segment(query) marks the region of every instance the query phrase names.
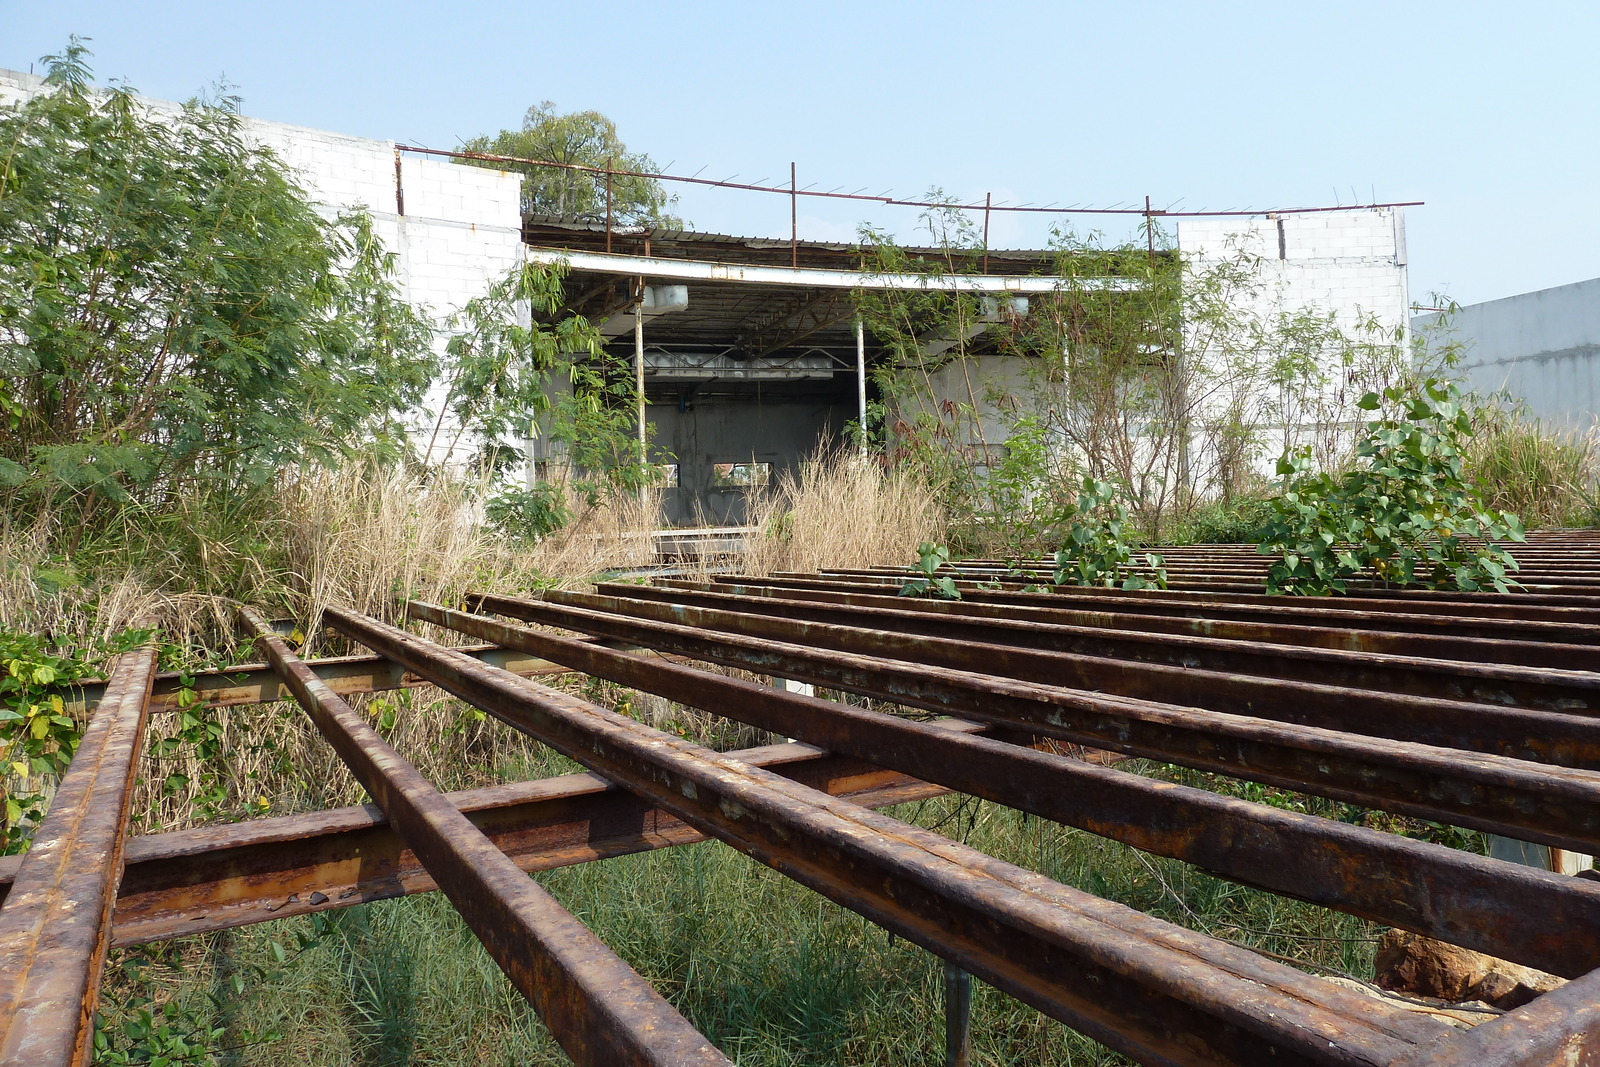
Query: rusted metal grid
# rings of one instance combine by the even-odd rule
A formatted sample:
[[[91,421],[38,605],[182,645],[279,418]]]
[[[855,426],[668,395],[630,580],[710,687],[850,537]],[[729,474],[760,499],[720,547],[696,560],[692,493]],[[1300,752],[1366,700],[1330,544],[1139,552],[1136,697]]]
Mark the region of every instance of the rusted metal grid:
[[[377,805],[132,839],[117,853],[140,722],[164,691],[147,650],[123,658],[111,675],[79,757],[28,856],[0,861],[0,1011],[7,1057],[35,1064],[79,1058],[103,949],[442,887],[578,1063],[721,1063],[721,1054],[522,872],[716,837],[1130,1057],[1149,1063],[1600,1064],[1600,884],[1136,775],[1033,746],[1040,739],[1123,752],[1594,855],[1600,841],[1600,540],[1544,536],[1520,551],[1527,591],[1511,595],[1419,593],[1377,589],[1321,600],[1262,596],[1260,559],[1247,548],[1169,550],[1173,591],[1021,590],[1000,565],[963,564],[960,602],[896,598],[903,575],[890,569],[616,585],[526,599],[477,594],[464,611],[412,602],[409,616],[488,642],[453,650],[347,610],[330,610],[323,621],[378,655],[302,663],[257,615],[241,613],[271,668],[199,679],[199,691],[233,703],[292,692],[376,800]],[[871,809],[948,790],[966,792],[1262,888],[1483,951],[1574,980],[1522,1007],[1465,1031],[1016,868]],[[440,795],[342,702],[341,694],[430,681],[580,761],[596,773]],[[525,678],[556,669],[575,669],[804,741],[719,755]],[[731,678],[694,664],[734,667],[949,717],[926,722]]]

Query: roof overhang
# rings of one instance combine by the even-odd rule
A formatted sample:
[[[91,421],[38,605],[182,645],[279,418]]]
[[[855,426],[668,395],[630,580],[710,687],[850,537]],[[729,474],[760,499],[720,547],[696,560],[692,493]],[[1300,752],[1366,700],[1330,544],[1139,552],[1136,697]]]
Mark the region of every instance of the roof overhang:
[[[564,263],[573,271],[678,281],[721,282],[811,288],[968,292],[973,293],[1053,293],[1068,286],[1063,278],[1042,275],[896,274],[800,267],[743,264],[531,247],[525,250],[530,261],[541,264]],[[1130,291],[1138,288],[1137,282],[1126,278],[1106,277],[1072,280],[1072,287],[1111,291]]]

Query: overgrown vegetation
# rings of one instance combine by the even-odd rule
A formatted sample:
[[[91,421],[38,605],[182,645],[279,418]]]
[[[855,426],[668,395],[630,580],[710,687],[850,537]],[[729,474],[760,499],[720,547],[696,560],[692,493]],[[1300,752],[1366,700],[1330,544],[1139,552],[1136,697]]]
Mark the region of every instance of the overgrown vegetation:
[[[403,415],[416,405],[434,370],[428,325],[397,293],[389,260],[362,216],[323,220],[269,151],[246,142],[233,98],[187,105],[177,113],[152,117],[126,88],[91,92],[86,51],[75,41],[61,56],[47,58],[47,90],[0,111],[0,497],[11,520],[51,513],[69,533],[102,523],[124,504],[163,508],[200,491],[236,492],[271,482],[282,465],[367,454],[395,457],[406,442]]]
[[[1061,547],[1056,552],[1053,579],[1057,585],[1105,586],[1133,590],[1149,587],[1166,588],[1167,578],[1163,558],[1157,553],[1143,553],[1142,568],[1132,566],[1132,549],[1129,544],[1127,508],[1116,488],[1109,483],[1089,476],[1084,479],[1074,518]]]
[[[131,620],[159,615],[165,665],[181,676],[255,657],[232,638],[235,598],[310,620],[333,602],[393,620],[408,597],[450,602],[474,586],[518,592],[651,561],[646,532],[661,524],[633,431],[634,387],[583,319],[561,316],[561,271],[528,267],[506,278],[463,311],[441,368],[431,353],[432,323],[398,299],[386,255],[365,219],[323,220],[271,155],[242,139],[235,103],[227,98],[152,120],[128,91],[90,92],[85,52],[77,42],[49,64],[48,91],[0,113],[0,741],[6,803],[3,851],[21,849],[82,731],[69,686],[137,639]],[[884,463],[824,452],[748,498],[757,536],[743,562],[754,572],[902,564],[919,544],[919,592],[957,596],[950,556],[1058,552],[1056,581],[1131,587],[1165,581],[1160,556],[1135,554],[1154,539],[1247,540],[1272,516],[1254,466],[1280,424],[1311,427],[1310,453],[1329,471],[1346,456],[1345,390],[1396,385],[1394,345],[1371,330],[1350,337],[1315,315],[1266,322],[1248,315],[1252,265],[1242,256],[1188,276],[1159,231],[1152,250],[1058,234],[1059,296],[1018,309],[935,291],[864,297],[869,327],[892,348],[864,434]],[[357,1063],[565,1062],[554,1044],[442,898],[430,895],[117,953],[102,1004],[99,1062],[286,1063]],[[932,957],[716,844],[548,871],[538,876],[742,1064],[912,1064],[936,1057],[939,967]],[[1546,522],[1593,516],[1593,452],[1427,392],[1427,413],[1404,390],[1390,394],[1360,490],[1405,483],[1415,543],[1388,527],[1384,568],[1410,543],[1412,581],[1466,565],[1480,584],[1496,577],[1457,516],[1520,508]],[[1371,930],[1362,922],[1249,889],[997,806],[951,796],[896,812],[1012,862],[1173,921],[1323,967],[1364,973]],[[366,795],[294,705],[212,709],[190,693],[153,722],[132,809],[138,833],[359,803]],[[572,770],[575,766],[434,689],[357,697],[354,705],[435,784],[456,789]],[[1120,1063],[1102,1048],[981,986],[975,1004],[977,1062]],[[571,143],[484,142],[487,150],[644,170],[605,123],[538,108],[523,131]],[[572,682],[584,695],[677,734],[726,747],[770,741],[733,722],[595,682]],[[977,237],[954,212],[931,214],[936,256],[863,236],[873,269],[977,270]],[[479,449],[471,473],[428,467],[405,449],[406,418],[432,379],[448,391],[432,443]],[[1257,785],[1134,762],[1128,769],[1352,822],[1384,817]],[[600,211],[604,186],[580,172],[532,172],[529,206],[580,216]],[[568,473],[507,489],[526,435],[560,445]],[[613,185],[618,221],[670,223],[658,188]],[[968,360],[982,347],[1017,371],[1006,388],[979,387]],[[307,631],[306,655],[345,650]],[[1447,537],[1464,556],[1427,554]]]
[[[77,681],[98,675],[108,658],[135,646],[149,631],[124,631],[116,640],[89,648],[58,648],[41,636],[0,629],[0,765],[5,769],[0,781],[3,811],[0,815],[0,854],[13,854],[25,850],[30,832],[48,807],[50,785],[65,771],[83,734],[81,724],[68,713],[62,693]]]
[[[854,455],[823,444],[794,471],[785,470],[773,484],[754,491],[747,498],[747,522],[762,532],[747,541],[740,565],[759,575],[776,571],[814,571],[826,567],[849,568],[902,563],[922,542],[943,543],[946,539],[943,510],[914,471],[887,469],[878,464],[860,462]]]
[[[1541,425],[1517,405],[1497,401],[1478,406],[1472,413],[1472,432],[1462,447],[1465,474],[1490,509],[1517,513],[1527,527],[1544,526],[1586,527],[1600,523],[1600,498],[1597,494],[1597,473],[1600,469],[1593,429],[1588,434]]]
[[[1273,501],[1276,517],[1266,530],[1259,551],[1274,557],[1268,571],[1267,591],[1309,594],[1344,593],[1352,580],[1363,577],[1403,586],[1416,585],[1439,589],[1507,591],[1515,582],[1509,575],[1518,565],[1502,542],[1525,540],[1518,516],[1486,508],[1464,473],[1463,448],[1473,426],[1458,389],[1450,383],[1428,378],[1416,392],[1397,386],[1361,398],[1359,408],[1374,412],[1387,403],[1391,413],[1368,424],[1353,465],[1339,473],[1313,471],[1309,453],[1303,450],[1280,459],[1279,472],[1289,480],[1283,493]]]
[[[886,424],[866,428],[891,465],[918,472],[950,514],[951,551],[957,556],[1045,554],[1061,548],[1084,477],[1121,487],[1131,529],[1155,544],[1180,538],[1201,512],[1263,495],[1262,460],[1301,444],[1325,463],[1337,462],[1353,443],[1347,417],[1356,396],[1409,379],[1409,355],[1397,336],[1370,320],[1343,324],[1324,311],[1274,311],[1256,258],[1237,250],[1205,260],[1185,260],[1158,226],[1137,244],[1110,244],[1100,235],[1058,230],[1052,241],[1057,292],[1033,295],[1026,306],[935,288],[924,291],[868,291],[857,294],[867,327],[891,354],[872,372]],[[944,276],[982,270],[982,240],[963,211],[935,208],[923,218],[932,249],[908,251],[870,228],[861,234],[869,271],[917,270]]]
[[[507,519],[519,514],[550,533],[570,517],[565,497],[571,494],[593,507],[610,495],[639,492],[650,485],[656,474],[644,461],[636,434],[637,384],[625,361],[608,352],[597,329],[582,316],[563,314],[565,266],[528,263],[518,267],[468,304],[457,318],[457,330],[447,344],[450,366],[447,388],[427,450],[431,456],[448,414],[454,417],[455,429],[445,453],[452,456],[463,439],[477,443],[474,467],[498,477],[525,459],[523,442],[539,438],[562,454],[559,470],[547,470],[543,487],[537,484],[496,502],[496,512]]]

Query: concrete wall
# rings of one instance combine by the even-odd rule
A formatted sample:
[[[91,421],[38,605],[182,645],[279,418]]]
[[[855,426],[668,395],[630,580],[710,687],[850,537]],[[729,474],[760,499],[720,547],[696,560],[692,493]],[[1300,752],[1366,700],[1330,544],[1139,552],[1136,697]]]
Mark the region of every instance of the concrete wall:
[[[1331,315],[1335,326],[1353,344],[1315,353],[1318,369],[1272,390],[1223,373],[1211,376],[1216,390],[1199,408],[1198,425],[1225,423],[1231,410],[1256,429],[1254,452],[1242,458],[1259,474],[1271,476],[1277,456],[1292,446],[1309,445],[1321,464],[1335,463],[1349,451],[1367,416],[1354,406],[1363,394],[1386,387],[1409,362],[1410,293],[1403,208],[1371,208],[1247,219],[1209,217],[1177,221],[1178,248],[1195,274],[1220,268],[1231,261],[1249,266],[1252,278],[1232,299],[1237,308],[1269,329],[1282,315]],[[1188,462],[1202,490],[1221,490],[1220,479],[1237,479],[1237,463],[1226,459],[1206,433],[1197,433],[1190,443]],[[1217,369],[1223,362],[1202,348],[1191,355]],[[1292,355],[1281,340],[1268,354],[1276,358]]]
[[[1565,429],[1587,430],[1600,412],[1600,278],[1464,307],[1446,321],[1439,314],[1417,315],[1412,328],[1435,349],[1451,343],[1460,345],[1460,360],[1454,371],[1468,388],[1485,395],[1504,390],[1527,404],[1530,415]]]
[[[1255,258],[1261,289],[1252,303],[1261,312],[1315,308],[1335,312],[1342,327],[1353,328],[1363,317],[1372,316],[1389,328],[1406,326],[1410,317],[1404,213],[1401,208],[1379,208],[1283,216],[1278,218],[1181,218],[1176,226],[1179,251],[1199,269],[1242,253]]]
[[[840,405],[809,401],[778,402],[711,398],[691,401],[683,411],[673,404],[650,404],[646,420],[654,429],[651,454],[664,461],[670,458],[679,463],[680,485],[663,493],[663,504],[668,523],[685,524],[702,520],[713,525],[736,525],[744,523],[746,490],[713,487],[713,463],[768,462],[774,483],[784,471],[794,471],[824,437],[841,440],[846,419],[854,416]]]
[[[1389,342],[1391,333],[1409,328],[1409,296],[1404,221],[1402,209],[1382,208],[1252,219],[1239,217],[1182,219],[1177,224],[1178,246],[1190,269],[1199,274],[1233,262],[1247,266],[1247,278],[1232,294],[1240,318],[1270,323],[1281,313],[1332,313],[1337,326],[1349,336]],[[1357,426],[1363,419],[1352,403],[1372,385],[1360,367],[1324,366],[1328,379],[1309,402],[1274,401],[1284,415],[1263,430],[1265,439],[1254,465],[1268,475],[1285,442],[1319,438],[1329,451],[1338,451],[1350,434],[1339,425]],[[962,365],[952,364],[931,375],[933,406],[971,404],[976,397],[983,441],[992,446],[1004,443],[1006,417],[988,398],[998,393],[1020,399],[1024,411],[1042,404],[1019,361],[1009,357],[982,357]],[[1197,435],[1188,455],[1198,480],[1218,466],[1205,441]],[[1219,390],[1209,399],[1218,411],[1200,410],[1200,423],[1219,416],[1230,395]],[[969,445],[979,444],[976,428],[969,427]],[[1379,334],[1362,333],[1374,325]],[[1209,358],[1203,350],[1190,356]],[[1393,353],[1403,359],[1404,347]]]
[[[394,142],[368,139],[246,117],[242,128],[247,139],[273,150],[296,175],[321,213],[330,218],[354,208],[364,208],[373,218],[375,234],[396,258],[397,278],[407,299],[433,317],[441,350],[449,335],[448,318],[522,260],[519,175],[414,156],[402,158],[405,215],[397,212]],[[41,90],[41,77],[0,69],[0,104],[17,101]],[[153,116],[175,112],[180,106],[172,102],[140,98]],[[442,386],[431,399],[432,411],[417,412],[417,425],[429,428],[442,396]],[[440,438],[447,441],[455,434],[446,431]]]

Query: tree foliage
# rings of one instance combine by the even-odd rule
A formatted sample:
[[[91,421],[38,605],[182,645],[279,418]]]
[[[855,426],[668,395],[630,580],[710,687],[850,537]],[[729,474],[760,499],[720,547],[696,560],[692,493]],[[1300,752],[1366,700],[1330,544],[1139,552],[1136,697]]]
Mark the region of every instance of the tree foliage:
[[[640,456],[636,434],[637,387],[625,361],[608,353],[597,329],[582,316],[563,314],[565,266],[528,263],[518,267],[465,307],[456,324],[460,329],[447,345],[452,374],[445,403],[461,434],[469,434],[482,444],[481,466],[498,469],[519,455],[522,439],[542,436],[561,446],[579,477],[576,489],[594,498],[604,489],[637,490],[653,477]]]
[[[42,92],[0,111],[0,484],[15,502],[162,500],[199,482],[234,487],[264,482],[285,462],[331,460],[358,450],[397,451],[405,439],[401,416],[418,402],[433,372],[430,326],[398,297],[388,258],[364,217],[324,220],[272,154],[246,140],[234,99],[191,103],[172,113],[153,113],[126,88],[92,91],[84,45],[75,39],[62,55],[46,58],[47,84]]]
[[[1012,329],[1011,312],[996,300],[934,283],[923,289],[860,289],[853,296],[865,327],[887,350],[871,371],[880,400],[869,408],[868,447],[884,449],[886,461],[924,479],[950,517],[956,547],[965,552],[979,547],[1012,555],[1044,549],[1072,510],[1071,484],[1077,480],[1074,464],[1053,441],[1043,418],[1020,409],[1014,398],[980,385],[967,360],[975,348]],[[917,273],[940,279],[982,271],[981,235],[966,214],[952,205],[930,208],[921,218],[930,243],[922,249],[902,248],[887,234],[864,225],[859,234],[864,271],[871,274]],[[941,204],[950,200],[935,188],[926,197]]]
[[[633,173],[613,175],[610,184],[614,224],[678,227],[681,221],[669,213],[677,198],[668,195],[658,180],[637,175],[656,172],[656,165],[649,155],[630,151],[619,137],[614,122],[597,110],[558,113],[554,102],[546,101],[527,110],[521,128],[472,139],[462,147],[468,151]],[[515,168],[524,174],[522,205],[525,212],[604,219],[606,213],[607,183],[605,175],[582,170],[517,164]]]
[[[1230,241],[1204,258],[1183,256],[1169,233],[1153,223],[1132,243],[1056,228],[1051,243],[1054,292],[1030,294],[1027,309],[932,285],[926,290],[858,293],[865,325],[889,352],[873,371],[883,407],[885,461],[921,472],[950,516],[951,543],[961,552],[1018,553],[1057,547],[1074,511],[1073,498],[1084,476],[1121,487],[1132,527],[1154,540],[1169,538],[1208,502],[1250,499],[1267,489],[1261,461],[1307,440],[1325,463],[1355,447],[1349,414],[1357,397],[1407,376],[1409,363],[1403,336],[1368,316],[1356,322],[1315,307],[1285,308],[1246,241]],[[930,209],[923,219],[933,247],[906,250],[870,228],[861,233],[865,269],[945,275],[980,272],[983,242],[968,212],[949,204]]]
[[[1437,589],[1509,591],[1518,562],[1501,542],[1525,540],[1518,516],[1488,508],[1463,472],[1463,450],[1473,426],[1457,386],[1431,377],[1414,389],[1398,385],[1361,398],[1360,408],[1378,413],[1387,403],[1391,413],[1370,422],[1356,452],[1356,463],[1342,472],[1314,471],[1308,451],[1289,452],[1279,462],[1277,470],[1289,480],[1284,493],[1272,502],[1277,516],[1266,532],[1259,551],[1271,556],[1268,592],[1314,594],[1343,593],[1357,577]]]

